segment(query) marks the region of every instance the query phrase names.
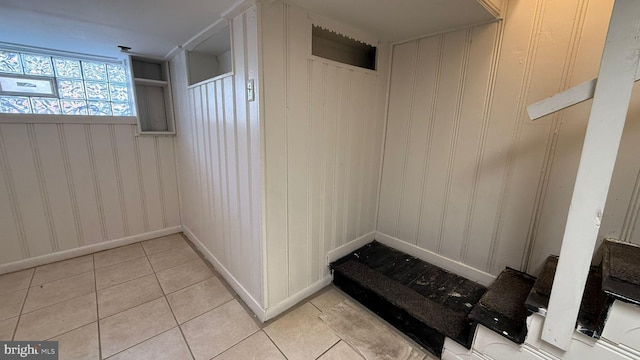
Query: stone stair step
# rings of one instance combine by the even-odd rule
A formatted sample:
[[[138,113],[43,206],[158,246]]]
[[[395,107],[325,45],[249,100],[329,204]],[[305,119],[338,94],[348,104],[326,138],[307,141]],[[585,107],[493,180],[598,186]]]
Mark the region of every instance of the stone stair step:
[[[510,268],[506,268],[489,288],[474,307],[470,314],[470,318],[499,334],[518,344],[524,343],[527,333],[527,329],[526,318],[530,315],[530,311],[525,307],[525,302],[530,292],[534,285],[536,278],[525,273]]]

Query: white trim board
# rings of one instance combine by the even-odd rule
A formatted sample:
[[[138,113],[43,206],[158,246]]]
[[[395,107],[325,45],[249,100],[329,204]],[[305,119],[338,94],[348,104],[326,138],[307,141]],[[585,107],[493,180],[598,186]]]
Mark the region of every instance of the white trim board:
[[[182,227],[184,235],[188,238],[205,257],[223,277],[246,304],[254,313],[258,318],[262,322],[266,321],[267,317],[266,312],[262,307],[245,288],[217,259],[204,245],[189,228],[183,225]]]
[[[0,265],[0,275],[30,268],[94,253],[97,252],[110,249],[135,243],[181,232],[182,228],[181,225],[163,229],[135,235],[123,238],[103,242],[96,244],[76,248],[48,254]]]
[[[282,313],[289,309],[303,300],[308,297],[314,294],[332,282],[332,275],[328,275],[323,278],[319,280],[307,287],[273,306],[267,308],[265,312],[265,318],[263,322],[267,320],[272,319]]]
[[[345,256],[361,247],[374,240],[376,232],[372,231],[373,232],[368,233],[337,248],[332,250],[327,253],[327,265],[334,261],[339,259]]]
[[[496,278],[494,275],[481,271],[470,266],[456,261],[409,243],[377,231],[376,230],[375,239],[383,244],[411,255],[471,280],[479,283],[485,286],[489,286]]]

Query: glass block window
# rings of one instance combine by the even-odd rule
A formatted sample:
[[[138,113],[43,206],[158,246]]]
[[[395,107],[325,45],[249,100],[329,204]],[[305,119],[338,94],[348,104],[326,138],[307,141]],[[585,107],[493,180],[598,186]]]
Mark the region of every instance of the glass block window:
[[[102,61],[78,59],[62,56],[16,51],[0,48],[0,113],[29,114],[93,115],[100,116],[132,116],[132,99],[127,72],[123,62]]]

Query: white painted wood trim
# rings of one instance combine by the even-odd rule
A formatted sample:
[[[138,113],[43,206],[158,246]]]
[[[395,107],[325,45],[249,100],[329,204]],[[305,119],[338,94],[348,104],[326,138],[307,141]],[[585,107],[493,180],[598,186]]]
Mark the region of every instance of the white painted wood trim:
[[[181,232],[182,226],[176,226],[168,228],[144,233],[118,239],[112,240],[68,250],[53,253],[0,265],[0,275],[42,265],[86,255],[96,252],[110,249],[135,243]]]
[[[183,225],[182,228],[185,235],[196,247],[215,268],[223,277],[240,297],[254,313],[261,322],[268,320],[265,309],[258,303],[238,280],[230,273],[228,269],[221,264],[218,260],[202,243],[189,228]]]
[[[375,231],[371,231],[373,232],[368,233],[339,247],[328,252],[327,257],[327,265],[334,261],[339,259],[344,256],[345,256],[361,247],[374,240],[375,236]]]
[[[4,123],[53,124],[105,124],[128,125],[137,125],[137,116],[100,116],[78,115],[54,115],[32,114],[12,114],[0,113],[0,123]]]
[[[391,43],[392,46],[399,45],[410,42],[427,38],[444,34],[481,26],[486,25],[497,22],[503,20],[500,18],[496,19],[493,19],[485,21],[481,21],[476,23],[471,24],[434,32],[421,35]]]
[[[531,120],[536,120],[547,115],[593,98],[598,78],[595,78],[579,84],[569,89],[537,102],[528,106],[527,109],[528,114]],[[640,81],[640,71],[636,71],[635,82]]]
[[[239,0],[233,4],[230,8],[221,14],[221,18],[228,19],[226,20],[231,20],[243,13],[247,10],[252,6],[259,2],[258,0]]]
[[[264,321],[271,319],[277,316],[295,305],[323,288],[328,285],[332,282],[332,276],[328,275],[312,284],[306,288],[290,296],[284,300],[271,307],[267,307],[265,317]]]
[[[186,86],[188,90],[202,86],[216,81],[221,80],[228,77],[232,77],[234,75],[233,70],[232,72],[228,72],[223,74],[218,75],[212,78],[206,79],[194,84]]]
[[[485,286],[489,286],[497,278],[493,275],[474,268],[430,251],[380,232],[376,231],[375,235],[375,239],[381,243],[396,249],[440,267],[471,280],[479,283]]]
[[[562,243],[558,265],[550,298],[548,310],[542,333],[542,339],[563,350],[569,350],[583,293],[597,238],[625,122],[634,81],[640,57],[640,2],[636,0],[616,0],[613,11],[601,63],[598,82],[596,86],[593,102]]]

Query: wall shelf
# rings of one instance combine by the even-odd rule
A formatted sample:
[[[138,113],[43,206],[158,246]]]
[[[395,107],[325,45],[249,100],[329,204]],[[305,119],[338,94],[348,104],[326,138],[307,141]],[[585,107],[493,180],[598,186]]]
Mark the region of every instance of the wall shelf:
[[[132,56],[130,59],[131,70],[134,80],[134,91],[136,103],[138,123],[138,133],[141,135],[170,135],[175,134],[175,129],[168,62],[161,60]]]

